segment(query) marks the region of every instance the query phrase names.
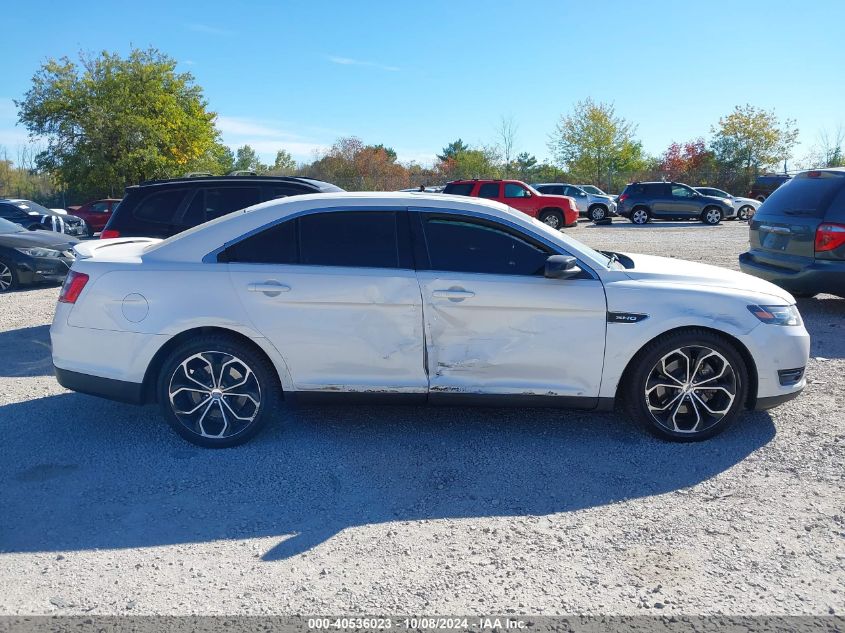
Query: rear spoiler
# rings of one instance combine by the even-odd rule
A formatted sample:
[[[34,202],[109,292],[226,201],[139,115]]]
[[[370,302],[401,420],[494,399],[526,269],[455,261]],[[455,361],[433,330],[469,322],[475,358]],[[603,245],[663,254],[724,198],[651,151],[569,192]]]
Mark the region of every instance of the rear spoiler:
[[[73,251],[78,259],[96,258],[98,252],[103,251],[112,247],[120,246],[137,245],[133,248],[125,249],[136,255],[140,255],[147,246],[159,243],[164,240],[157,238],[128,237],[126,238],[118,238],[94,240],[89,240],[78,243],[73,247]]]

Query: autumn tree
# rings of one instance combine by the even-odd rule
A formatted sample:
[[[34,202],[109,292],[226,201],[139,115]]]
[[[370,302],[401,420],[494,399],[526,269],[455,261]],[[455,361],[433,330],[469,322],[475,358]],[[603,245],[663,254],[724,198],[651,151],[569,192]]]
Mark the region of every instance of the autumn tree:
[[[736,107],[732,113],[720,119],[718,125],[711,128],[714,135],[711,146],[717,160],[729,168],[743,171],[746,184],[750,184],[755,174],[761,170],[776,168],[788,160],[797,141],[798,131],[793,120],[781,121],[774,112],[746,105]]]
[[[591,183],[607,183],[615,173],[634,171],[641,168],[643,160],[641,144],[635,138],[636,125],[617,115],[613,104],[597,103],[590,98],[577,102],[570,114],[562,115],[549,142],[549,147],[558,165],[569,173],[572,179]]]
[[[47,148],[37,156],[38,167],[50,172],[60,181],[93,195],[120,193],[125,186],[151,178],[172,176],[195,170],[211,158],[219,142],[214,113],[209,111],[202,91],[191,74],[176,72],[176,61],[155,49],[132,49],[126,58],[115,53],[103,52],[95,56],[80,53],[77,62],[67,58],[49,59],[37,70],[22,100],[15,102],[19,109],[19,120],[33,137],[46,138]]]
[[[702,184],[707,179],[707,175],[715,175],[714,160],[714,155],[707,147],[703,138],[698,138],[693,140],[682,143],[673,142],[659,158],[658,170],[662,176],[670,180],[688,181],[697,184]]]
[[[396,152],[382,145],[366,145],[356,137],[345,137],[337,140],[330,149],[313,163],[302,170],[303,175],[314,177],[333,183],[347,190],[397,190],[409,187],[410,180],[408,170],[396,160]]]

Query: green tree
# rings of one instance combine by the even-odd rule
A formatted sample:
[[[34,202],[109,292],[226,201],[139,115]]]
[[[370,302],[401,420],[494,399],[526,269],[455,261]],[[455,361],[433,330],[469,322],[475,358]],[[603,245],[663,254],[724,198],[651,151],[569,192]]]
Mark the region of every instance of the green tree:
[[[202,91],[191,74],[176,72],[176,61],[154,49],[133,49],[126,58],[105,51],[95,56],[80,54],[77,63],[66,57],[48,60],[36,71],[30,88],[18,103],[19,120],[32,136],[46,139],[48,146],[37,158],[38,166],[54,174],[59,181],[92,195],[118,193],[127,185],[151,178],[171,176],[194,170],[213,153],[219,135],[214,125],[216,114],[209,111]]]
[[[262,163],[256,151],[250,145],[247,144],[237,149],[234,165],[234,170],[239,171],[252,171],[258,173],[265,173],[271,168],[267,165]]]
[[[376,145],[366,146],[370,149],[374,151],[378,151],[380,150],[384,152],[387,158],[390,162],[394,162],[397,160],[398,156],[395,150],[382,144],[378,144]]]
[[[558,165],[567,171],[573,180],[596,183],[609,183],[614,173],[634,171],[642,167],[643,157],[641,144],[635,139],[636,125],[617,115],[613,104],[597,103],[589,98],[577,103],[570,114],[562,115],[555,131],[550,138],[549,147]]]
[[[714,135],[711,146],[718,162],[732,169],[744,171],[745,179],[749,184],[755,173],[763,169],[775,168],[788,160],[797,141],[798,131],[793,120],[781,121],[773,111],[769,111],[749,105],[735,107],[732,113],[720,119],[718,125],[711,129]]]
[[[535,156],[531,155],[527,152],[521,152],[513,162],[512,169],[516,177],[517,178],[524,181],[533,179],[532,177],[536,166],[538,162]]]
[[[459,153],[469,150],[469,147],[463,143],[462,139],[458,139],[450,143],[442,149],[442,154],[437,155],[437,159],[442,162],[444,162],[450,159],[454,159]]]

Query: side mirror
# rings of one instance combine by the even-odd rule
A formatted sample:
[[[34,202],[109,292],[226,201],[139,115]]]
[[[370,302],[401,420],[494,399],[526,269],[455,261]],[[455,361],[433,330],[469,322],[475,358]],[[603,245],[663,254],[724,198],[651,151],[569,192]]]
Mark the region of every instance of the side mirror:
[[[577,265],[576,257],[560,255],[552,255],[547,258],[545,265],[544,277],[552,279],[564,279],[569,278],[581,273],[581,269]]]

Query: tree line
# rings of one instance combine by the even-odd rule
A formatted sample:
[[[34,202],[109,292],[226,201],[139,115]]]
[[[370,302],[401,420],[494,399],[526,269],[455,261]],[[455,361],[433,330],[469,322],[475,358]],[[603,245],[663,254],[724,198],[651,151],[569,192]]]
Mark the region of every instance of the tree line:
[[[19,121],[42,146],[20,150],[14,159],[0,148],[0,196],[25,197],[62,205],[102,196],[120,196],[126,186],[147,180],[196,173],[224,174],[239,171],[281,175],[300,175],[325,180],[349,190],[392,190],[443,183],[458,178],[514,178],[530,182],[559,181],[595,184],[613,193],[630,181],[662,178],[720,187],[742,195],[759,172],[787,169],[799,137],[796,121],[780,119],[774,111],[742,104],[712,125],[708,139],[700,137],[673,143],[657,157],[645,154],[635,124],[617,113],[614,105],[585,98],[560,117],[547,142],[552,161],[541,162],[531,153],[519,150],[518,123],[512,116],[502,116],[488,145],[469,145],[459,138],[444,146],[431,166],[399,161],[395,150],[383,144],[366,144],[357,137],[343,137],[309,162],[297,163],[288,151],[280,147],[272,164],[264,164],[256,151],[247,144],[234,151],[222,142],[215,115],[191,72],[177,72],[175,59],[155,49],[134,49],[125,57],[110,52],[47,61],[35,72],[29,90],[17,102]],[[835,133],[822,132],[811,154],[804,159],[805,166],[845,166],[845,134],[840,127]]]

